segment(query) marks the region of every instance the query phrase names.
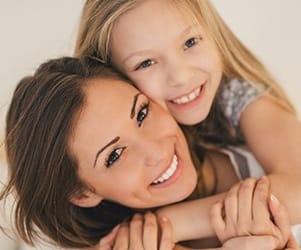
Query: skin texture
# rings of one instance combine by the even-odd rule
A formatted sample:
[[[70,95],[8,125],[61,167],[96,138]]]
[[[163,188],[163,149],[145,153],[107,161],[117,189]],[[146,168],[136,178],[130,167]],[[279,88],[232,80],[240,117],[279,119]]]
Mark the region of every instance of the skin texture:
[[[74,197],[72,201],[76,204],[83,207],[92,207],[98,204],[103,198],[136,208],[147,208],[161,206],[179,201],[189,196],[196,186],[196,171],[192,162],[185,138],[180,128],[170,114],[141,93],[131,85],[117,80],[101,80],[95,79],[88,83],[85,90],[86,101],[84,106],[79,113],[74,126],[73,133],[69,142],[69,147],[72,155],[74,155],[79,166],[78,175],[89,187],[80,197]],[[178,167],[167,181],[152,186],[153,182],[165,173],[173,164]],[[175,156],[178,163],[172,163]],[[116,91],[121,94],[116,98]]]
[[[110,48],[111,55],[113,64],[130,78],[140,90],[169,110],[178,122],[188,125],[194,124],[205,119],[208,114],[218,87],[220,83],[222,74],[222,65],[216,49],[203,28],[199,25],[196,25],[191,18],[184,17],[182,13],[166,1],[152,0],[154,1],[144,1],[135,8],[127,12],[119,18],[113,27]],[[188,104],[178,104],[173,101],[200,89],[200,97]],[[122,40],[122,45],[118,42]]]
[[[290,231],[290,225],[287,211],[274,195],[270,196],[268,179],[264,177],[257,181],[254,179],[248,179],[233,186],[229,191],[224,200],[218,202],[212,207],[210,215],[212,224],[222,246],[217,248],[210,248],[211,250],[216,249],[246,250],[251,249],[273,250],[274,249],[299,249]],[[119,228],[115,228],[112,233],[100,241],[99,245],[93,249],[162,249],[166,250],[173,249],[192,249],[178,245],[174,245],[172,226],[166,218],[157,220],[155,216],[151,213],[146,213],[145,215],[137,214],[133,217],[132,221],[128,223],[123,223]],[[159,228],[163,234],[158,234]],[[273,215],[273,221],[270,219]]]

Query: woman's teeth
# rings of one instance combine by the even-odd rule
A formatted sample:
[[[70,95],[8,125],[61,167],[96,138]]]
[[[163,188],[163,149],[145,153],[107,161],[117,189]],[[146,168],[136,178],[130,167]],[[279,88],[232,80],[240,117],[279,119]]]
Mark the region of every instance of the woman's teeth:
[[[183,96],[179,98],[172,100],[173,103],[180,104],[185,104],[192,101],[198,97],[200,93],[202,86],[198,88],[189,94],[185,96]]]
[[[156,184],[164,182],[170,178],[175,172],[177,168],[178,164],[178,160],[176,155],[174,155],[173,158],[172,162],[170,166],[159,178],[155,180],[152,184]]]

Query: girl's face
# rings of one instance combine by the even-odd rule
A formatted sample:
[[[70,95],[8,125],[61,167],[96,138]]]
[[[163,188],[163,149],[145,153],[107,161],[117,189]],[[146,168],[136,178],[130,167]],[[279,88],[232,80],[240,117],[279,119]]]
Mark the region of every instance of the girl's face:
[[[193,22],[192,18],[188,18],[175,7],[170,4],[169,1],[155,0],[144,0],[134,9],[129,11],[121,16],[117,21],[113,27],[110,48],[110,54],[114,65],[128,76],[137,86],[140,90],[169,110],[179,123],[190,125],[195,124],[203,120],[207,117],[222,76],[222,64],[216,48],[210,40],[207,33],[200,25]]]
[[[196,174],[183,133],[175,121],[167,112],[129,84],[119,80],[96,79],[90,81],[85,89],[86,101],[76,120],[73,132],[68,144],[71,153],[75,158],[79,167],[78,173],[81,180],[89,186],[99,201],[104,198],[135,208],[149,208],[172,203],[186,198],[194,189],[196,185]]]

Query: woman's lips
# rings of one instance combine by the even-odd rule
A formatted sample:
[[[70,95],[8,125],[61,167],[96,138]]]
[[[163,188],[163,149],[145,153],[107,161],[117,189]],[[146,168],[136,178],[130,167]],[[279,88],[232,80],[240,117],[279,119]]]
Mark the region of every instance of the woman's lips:
[[[160,188],[165,187],[175,182],[181,174],[182,170],[181,158],[180,160],[177,154],[174,154],[171,163],[167,169],[157,178],[152,182],[150,186],[153,188]]]

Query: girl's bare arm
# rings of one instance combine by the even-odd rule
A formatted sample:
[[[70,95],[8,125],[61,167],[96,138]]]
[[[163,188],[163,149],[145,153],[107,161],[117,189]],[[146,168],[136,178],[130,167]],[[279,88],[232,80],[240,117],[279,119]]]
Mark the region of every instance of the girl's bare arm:
[[[267,96],[263,96],[249,105],[242,114],[240,125],[249,147],[259,162],[263,167],[267,176],[269,177],[271,185],[271,192],[278,197],[281,202],[287,207],[292,224],[297,224],[301,223],[301,213],[295,211],[301,211],[301,204],[297,197],[301,197],[301,123],[294,114],[287,111],[273,99]]]

